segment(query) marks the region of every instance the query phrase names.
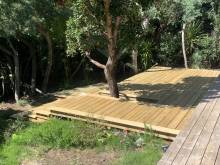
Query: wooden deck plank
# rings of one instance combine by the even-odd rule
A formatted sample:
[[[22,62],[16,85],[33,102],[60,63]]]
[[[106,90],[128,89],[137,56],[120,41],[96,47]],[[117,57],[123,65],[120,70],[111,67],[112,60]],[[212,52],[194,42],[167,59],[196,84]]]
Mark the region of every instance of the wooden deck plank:
[[[217,85],[220,84],[219,78],[208,92],[207,94],[196,108],[196,109],[192,115],[191,119],[187,124],[187,125],[180,133],[175,140],[171,145],[166,153],[163,157],[158,164],[159,165],[167,165],[176,164],[180,165],[185,164],[189,157],[192,149],[197,141],[199,136],[201,133],[201,131],[206,123],[208,118],[212,111],[217,101],[217,97],[219,96],[220,87]]]
[[[113,111],[112,113],[108,114],[113,117],[123,118],[125,115],[131,111],[135,111],[135,108],[139,106],[136,104],[127,102],[126,105],[127,106],[125,106],[121,109],[117,111]]]
[[[192,116],[187,124],[187,125],[180,133],[172,144],[169,148],[166,153],[163,157],[159,162],[158,165],[171,165],[174,160],[176,157],[179,151],[183,145],[185,141],[185,137],[188,137],[193,127],[196,123],[199,117],[203,114],[204,114],[204,110],[208,108],[206,107],[210,107],[207,105],[210,104],[211,100],[208,96],[212,96],[214,93],[214,91],[210,90],[207,95],[203,100],[196,108],[196,109],[192,115]]]
[[[168,108],[164,108],[163,112],[159,111],[155,114],[152,120],[153,120],[152,123],[155,124],[159,124],[168,125],[171,120],[172,119],[173,119],[175,115],[181,112],[180,109],[176,108],[172,108],[170,107]],[[183,95],[183,97],[178,97],[175,95],[174,95],[166,100],[168,101],[166,102],[171,103],[171,100],[174,100],[172,104],[173,107],[178,106],[179,103],[182,102],[183,98],[187,96]],[[180,77],[176,80],[178,80],[186,76],[185,74],[187,74],[188,70],[186,70],[182,76],[178,76]],[[193,75],[194,76],[198,75],[198,73],[196,74],[195,75],[196,71]],[[175,129],[177,125],[175,125],[174,127]],[[181,105],[184,106],[185,106],[185,104]],[[178,119],[177,122],[178,123],[179,123]],[[177,82],[175,81],[174,81],[175,83]],[[193,87],[190,88],[193,89]],[[175,88],[174,86],[173,89]]]
[[[220,148],[219,146],[218,153],[217,157],[215,161],[215,165],[220,165]]]
[[[220,119],[218,116],[218,120],[214,130],[208,144],[206,148],[205,155],[204,153],[203,158],[201,164],[202,165],[212,165],[212,164],[214,165],[216,161],[218,152],[219,151],[220,143]],[[218,163],[220,163],[219,161]]]
[[[194,110],[194,108],[189,109],[188,111],[182,119],[178,125],[176,129],[181,130],[182,130],[182,127],[183,129],[186,124],[187,121],[188,123],[188,119],[189,121],[191,117]]]
[[[184,97],[186,97],[189,99],[183,104],[182,104],[183,106],[190,107],[194,106],[195,103],[198,99],[199,98],[203,95],[204,91],[200,90],[197,90],[198,89],[194,86],[191,86],[193,87],[189,89],[193,91],[191,92],[189,92],[189,96],[190,96],[192,97],[187,97],[187,92],[185,95],[184,93]],[[172,117],[172,119],[168,124],[167,126],[171,128],[177,128],[180,122],[179,123],[177,119],[180,119],[181,122],[185,116],[186,115],[187,115],[189,110],[190,110],[189,108],[185,108],[180,111],[176,113],[171,114],[170,117]],[[194,83],[198,86],[200,86],[203,84],[199,83]],[[196,90],[193,90],[193,88],[196,89]],[[200,92],[197,92],[198,91]],[[196,93],[198,94],[195,94]]]
[[[213,111],[208,119],[208,120],[203,129],[200,135],[200,136],[197,141],[191,152],[188,161],[187,159],[187,164],[190,165],[197,164],[195,163],[201,162],[202,159],[211,136],[213,132],[219,117],[220,113],[220,99],[218,99],[218,100],[215,107],[214,107]]]
[[[202,114],[196,124],[193,128],[189,135],[187,137],[185,141],[184,142],[183,147],[179,150],[178,154],[175,158],[173,162],[173,164],[184,164],[186,163],[189,156],[190,156],[190,152],[193,148],[201,133],[204,126],[208,119],[208,118],[212,111],[216,103],[216,101],[213,101],[212,104],[208,104],[210,105],[206,107],[204,111],[205,113]]]
[[[130,116],[126,117],[128,120],[132,120],[136,121],[145,122],[147,121],[147,117],[148,118],[153,114],[155,113],[155,108],[151,106],[147,105],[140,105],[134,109],[136,110],[134,111],[137,111],[136,115],[134,112],[133,115],[126,114]]]

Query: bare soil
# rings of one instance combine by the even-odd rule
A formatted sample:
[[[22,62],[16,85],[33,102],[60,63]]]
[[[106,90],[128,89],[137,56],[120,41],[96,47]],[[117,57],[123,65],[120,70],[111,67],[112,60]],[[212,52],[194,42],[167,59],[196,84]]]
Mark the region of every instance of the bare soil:
[[[43,155],[39,158],[34,160],[24,160],[21,165],[110,165],[115,161],[120,158],[120,153],[113,151],[107,151],[99,152],[95,150],[90,149],[82,150],[76,149],[64,150],[58,149],[56,150],[51,150]]]

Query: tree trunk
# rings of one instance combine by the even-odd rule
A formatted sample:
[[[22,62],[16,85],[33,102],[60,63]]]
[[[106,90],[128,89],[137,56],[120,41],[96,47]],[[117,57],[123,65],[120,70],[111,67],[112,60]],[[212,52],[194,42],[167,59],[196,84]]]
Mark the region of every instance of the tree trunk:
[[[136,48],[132,50],[132,63],[134,74],[137,74],[138,72],[138,63],[137,59],[138,57],[138,51]]]
[[[113,29],[113,24],[112,17],[110,13],[110,6],[111,0],[104,0],[104,14],[106,18],[105,27],[105,32],[108,45],[108,60],[106,64],[104,65],[95,60],[91,58],[90,53],[92,51],[88,50],[85,53],[86,56],[90,61],[92,63],[98,67],[102,69],[104,69],[104,73],[109,87],[110,95],[113,97],[119,98],[119,92],[117,84],[116,75],[115,76],[116,72],[118,59],[117,48],[117,40],[118,32],[121,20],[121,17],[119,16],[116,17],[114,27]]]
[[[116,75],[117,63],[118,59],[117,54],[117,39],[119,27],[120,25],[121,17],[116,17],[115,25],[113,29],[112,17],[110,13],[110,5],[111,1],[109,0],[104,0],[104,11],[106,19],[106,27],[108,46],[108,60],[105,67],[104,71],[107,82],[109,86],[110,94],[113,97],[119,98],[119,92],[117,84]]]
[[[182,29],[182,49],[183,53],[184,63],[185,68],[188,68],[187,59],[185,45],[185,29],[186,25],[184,22]]]
[[[117,67],[116,63],[109,57],[104,70],[105,75],[109,88],[110,94],[112,97],[119,98],[119,92],[116,79],[115,75],[116,71],[116,67]]]
[[[1,74],[2,80],[1,84],[2,88],[2,98],[4,98],[5,92],[5,79],[4,74]]]
[[[32,58],[32,68],[31,83],[31,92],[33,96],[35,94],[36,84],[37,70],[36,58],[36,54],[34,50],[32,49],[30,50],[31,52],[30,51]]]
[[[10,40],[9,38],[8,41],[9,45],[12,50],[13,54],[14,66],[14,72],[15,78],[14,82],[15,80],[14,86],[15,90],[14,94],[16,103],[18,103],[18,102],[20,98],[20,67],[18,53],[15,49],[13,45]]]
[[[215,13],[214,19],[215,23],[215,29],[214,27],[215,35],[215,41],[216,39],[215,43],[215,47],[216,51],[215,52],[217,58],[219,56],[220,38],[220,11],[219,13],[220,9],[220,4],[217,0],[215,3],[214,9]]]
[[[20,74],[19,69],[20,71],[19,63],[19,59],[17,55],[14,56],[15,71],[15,99],[17,104],[20,98]]]
[[[43,35],[41,36],[44,36],[47,42],[48,48],[48,54],[47,65],[45,73],[43,82],[42,87],[42,91],[45,92],[47,91],[48,84],[52,68],[53,60],[53,56],[52,41],[50,37],[49,32],[45,30],[44,29],[40,24],[38,27],[39,32]]]

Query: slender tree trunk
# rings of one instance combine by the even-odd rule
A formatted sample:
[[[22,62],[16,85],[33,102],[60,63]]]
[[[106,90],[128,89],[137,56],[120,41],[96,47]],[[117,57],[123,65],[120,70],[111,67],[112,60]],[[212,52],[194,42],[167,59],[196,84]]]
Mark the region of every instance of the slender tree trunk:
[[[2,78],[1,87],[2,85],[2,98],[4,98],[5,92],[5,79],[4,74],[1,74]]]
[[[138,56],[138,52],[137,48],[134,48],[132,51],[132,63],[134,74],[137,74],[138,72],[138,61],[137,60]]]
[[[14,56],[15,71],[15,99],[17,103],[18,103],[18,102],[20,98],[20,74],[19,69],[20,71],[19,63],[19,59],[17,55]]]
[[[186,25],[184,22],[182,29],[182,49],[184,61],[184,64],[185,68],[188,68],[187,59],[185,45],[185,29]]]
[[[215,53],[217,58],[219,56],[220,42],[220,11],[219,13],[220,9],[220,3],[216,0],[215,3],[214,9],[215,13],[214,19],[215,21],[215,29],[214,27],[215,35],[215,41],[216,39],[215,44],[216,49]]]
[[[18,102],[20,98],[20,67],[18,53],[15,49],[13,45],[10,40],[9,38],[8,41],[9,45],[12,50],[13,54],[14,66],[14,72],[15,78],[14,82],[15,80],[14,86],[15,90],[14,94],[16,103],[18,103]]]
[[[38,27],[39,32],[43,35],[45,39],[46,39],[48,47],[48,54],[47,65],[45,73],[43,82],[42,87],[42,91],[45,92],[47,91],[48,84],[52,68],[53,60],[53,54],[52,41],[50,37],[49,32],[45,30],[44,29],[40,24]]]
[[[35,93],[36,85],[37,71],[36,56],[35,50],[32,49],[31,51],[32,61],[32,68],[31,83],[31,92],[33,96]]]

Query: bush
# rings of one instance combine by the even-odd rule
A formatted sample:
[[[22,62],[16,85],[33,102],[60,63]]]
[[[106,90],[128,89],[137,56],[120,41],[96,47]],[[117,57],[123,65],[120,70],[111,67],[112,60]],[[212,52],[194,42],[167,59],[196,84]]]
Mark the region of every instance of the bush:
[[[196,50],[192,56],[192,66],[195,68],[210,68],[214,66],[219,64],[220,60],[218,55],[216,54],[215,49],[215,41],[213,37],[207,35],[203,35],[196,39],[196,45],[197,49]]]
[[[181,39],[179,34],[166,33],[162,35],[161,39],[160,52],[159,57],[161,61],[159,62],[162,64],[168,66],[173,66],[181,64],[183,64],[183,61],[181,51]]]

